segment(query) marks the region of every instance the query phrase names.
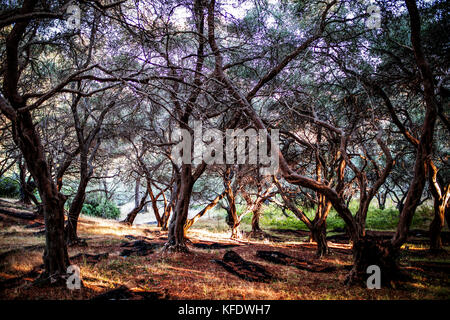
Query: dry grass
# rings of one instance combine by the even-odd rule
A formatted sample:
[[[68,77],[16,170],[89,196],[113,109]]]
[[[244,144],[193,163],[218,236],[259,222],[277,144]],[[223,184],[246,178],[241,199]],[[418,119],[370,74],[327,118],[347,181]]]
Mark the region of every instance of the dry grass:
[[[448,274],[440,272],[428,273],[412,269],[413,281],[403,284],[395,289],[370,290],[359,287],[348,287],[342,284],[348,271],[341,268],[331,273],[314,273],[287,266],[273,264],[256,257],[256,250],[276,250],[298,258],[315,261],[315,244],[298,241],[294,236],[282,242],[274,242],[266,240],[245,240],[234,243],[240,246],[232,249],[245,259],[258,263],[263,266],[277,278],[268,283],[258,283],[245,281],[229,273],[212,260],[221,258],[226,250],[208,250],[191,247],[189,254],[168,254],[158,250],[146,256],[120,257],[121,245],[127,235],[138,237],[144,237],[151,242],[163,244],[167,235],[157,227],[143,226],[130,227],[117,222],[89,217],[82,217],[79,226],[79,236],[87,239],[88,247],[69,248],[69,257],[82,252],[93,254],[109,252],[109,258],[92,265],[83,260],[79,265],[84,287],[72,291],[65,288],[39,288],[31,284],[33,279],[24,278],[17,286],[6,288],[0,287],[0,298],[5,299],[88,299],[110,289],[125,285],[133,290],[162,292],[170,299],[274,299],[427,299],[448,299],[450,284]],[[43,245],[45,240],[43,236],[32,236],[36,229],[25,228],[25,223],[12,225],[6,215],[0,222],[0,254],[9,252],[0,262],[0,280],[10,279],[27,273],[42,264],[42,248],[23,250],[27,246],[36,246]],[[228,238],[230,234],[197,228],[188,234],[192,242],[205,241],[225,243],[233,243]],[[334,253],[319,262],[340,267],[351,264],[351,255],[343,254],[343,251],[352,249],[346,244],[330,243],[330,247],[335,249]],[[419,246],[410,247],[411,252],[427,250]]]

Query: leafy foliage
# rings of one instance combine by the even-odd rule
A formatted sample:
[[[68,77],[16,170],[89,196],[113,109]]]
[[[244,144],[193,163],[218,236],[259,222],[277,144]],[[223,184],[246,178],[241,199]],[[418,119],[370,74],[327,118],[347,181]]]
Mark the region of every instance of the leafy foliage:
[[[3,177],[1,178],[0,179],[0,196],[4,197],[15,198],[19,197],[20,195],[20,184],[15,180],[11,178],[7,177]]]
[[[109,200],[104,197],[94,197],[90,199],[87,199],[83,205],[82,213],[87,215],[105,218],[111,219],[115,219],[119,217],[120,213],[119,209],[115,203]]]

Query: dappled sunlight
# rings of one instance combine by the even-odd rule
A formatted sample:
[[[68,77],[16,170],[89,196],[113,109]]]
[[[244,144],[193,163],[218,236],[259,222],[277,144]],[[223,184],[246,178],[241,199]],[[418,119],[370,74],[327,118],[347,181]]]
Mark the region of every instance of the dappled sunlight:
[[[79,293],[51,289],[51,294],[57,299],[85,299],[126,285],[132,292],[161,292],[173,299],[273,299],[395,299],[431,297],[435,294],[444,296],[446,291],[436,282],[430,283],[424,278],[411,283],[408,290],[395,291],[383,289],[375,293],[356,287],[348,288],[342,285],[352,261],[352,244],[348,242],[327,242],[332,253],[319,259],[315,255],[318,244],[306,240],[303,232],[284,232],[280,238],[277,233],[267,230],[265,238],[257,239],[243,237],[237,240],[230,239],[230,233],[208,228],[204,229],[199,226],[189,230],[188,253],[172,253],[162,250],[167,234],[157,227],[145,225],[130,226],[111,220],[82,216],[79,222],[79,236],[86,239],[87,247],[77,246],[68,248],[70,258],[78,254],[98,255],[107,253],[108,257],[97,261],[81,258],[71,262],[79,266],[84,287]],[[42,256],[45,240],[45,236],[35,234],[37,228],[27,228],[23,225],[6,226],[1,232],[0,252],[7,254],[0,269],[0,277],[5,280],[25,275],[42,264]],[[244,260],[260,265],[274,278],[266,283],[246,281],[224,269],[216,260],[221,260],[229,249],[240,255]],[[290,265],[275,264],[256,255],[259,250],[269,250],[286,254],[292,257],[309,263],[336,267],[336,271],[321,273],[300,269]],[[153,250],[142,255],[130,254],[121,257],[124,244],[131,245],[137,241],[158,245]],[[38,292],[28,285],[8,291],[11,297],[23,296],[32,297],[38,296]],[[427,254],[426,246],[408,243],[401,249],[404,254]],[[423,268],[414,266],[404,267],[415,274],[424,272]],[[21,280],[30,283],[35,279],[26,277]]]
[[[42,251],[36,251],[34,252],[29,252],[26,254],[20,253],[11,255],[5,259],[0,267],[5,270],[11,271],[15,274],[24,274],[31,271],[34,268],[42,264]]]
[[[120,222],[91,217],[83,216],[80,220],[78,226],[80,232],[85,232],[91,234],[105,236],[107,235],[112,236],[122,237],[126,235],[132,234],[135,236],[148,236],[152,233],[160,232],[159,228],[153,227],[132,226],[128,226]]]
[[[80,272],[81,278],[85,285],[87,285],[94,288],[98,287],[107,288],[113,288],[119,286],[123,284],[123,282],[119,280],[113,280],[110,278],[106,276],[101,275],[97,270],[86,267],[80,267]]]
[[[446,0],[360,1],[319,0],[286,1],[208,0],[139,0],[49,1],[2,1],[0,16],[0,244],[0,299],[87,299],[122,300],[195,299],[448,299],[450,295],[450,240],[448,207],[450,202],[449,145],[448,6]],[[69,281],[78,280],[78,266],[85,286],[74,288]]]

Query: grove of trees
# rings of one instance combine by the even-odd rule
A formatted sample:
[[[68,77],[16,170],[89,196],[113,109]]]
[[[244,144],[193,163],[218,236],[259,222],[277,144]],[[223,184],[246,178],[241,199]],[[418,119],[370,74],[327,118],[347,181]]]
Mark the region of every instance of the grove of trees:
[[[441,233],[449,219],[450,178],[449,161],[449,97],[450,93],[449,8],[445,0],[422,1],[408,0],[367,1],[345,0],[170,0],[64,1],[24,0],[0,2],[0,175],[5,176],[16,169],[20,173],[21,201],[36,204],[45,221],[44,279],[64,284],[70,262],[66,248],[83,243],[77,233],[77,222],[89,194],[95,191],[110,200],[115,196],[110,181],[115,180],[133,187],[135,206],[123,223],[132,224],[138,213],[147,205],[154,212],[158,227],[169,232],[164,251],[189,252],[188,230],[213,207],[225,209],[232,239],[240,237],[239,226],[244,216],[252,215],[252,237],[262,234],[259,222],[265,203],[271,203],[294,215],[305,224],[317,246],[317,256],[328,255],[327,218],[332,210],[342,219],[353,246],[353,267],[346,281],[353,284],[363,278],[369,265],[379,265],[385,282],[399,276],[398,259],[401,247],[406,243],[413,218],[419,205],[427,201],[433,204],[434,217],[430,227],[430,251],[442,251]],[[224,136],[229,129],[262,132],[279,164],[275,175],[261,175],[261,164],[196,161],[179,163],[172,152],[179,140],[175,131],[182,129],[196,135],[195,123]],[[383,210],[388,198],[396,204],[399,216],[394,236],[388,240],[370,236],[365,232],[369,205],[376,203]],[[72,10],[74,5],[79,11],[79,26],[69,25],[77,16]],[[374,16],[368,12],[368,6],[376,6],[381,14]],[[215,137],[202,137],[206,145],[216,142]],[[203,205],[189,218],[195,202]],[[350,209],[351,200],[359,205],[354,213]],[[279,143],[273,143],[274,131],[279,132]],[[304,211],[307,207],[314,211],[313,219]],[[192,140],[193,155],[200,149]],[[367,22],[380,19],[375,27]]]

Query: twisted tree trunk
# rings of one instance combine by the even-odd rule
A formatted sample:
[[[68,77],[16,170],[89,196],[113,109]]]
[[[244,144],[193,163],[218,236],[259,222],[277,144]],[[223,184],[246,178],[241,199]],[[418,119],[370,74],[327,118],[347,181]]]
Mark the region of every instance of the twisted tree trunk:
[[[224,184],[225,192],[228,204],[227,211],[227,217],[226,221],[231,229],[231,239],[239,239],[239,231],[238,229],[240,224],[240,220],[238,214],[237,215],[236,202],[235,195],[232,186],[232,178],[234,174],[233,170],[229,166],[226,170],[224,178]]]
[[[169,251],[184,252],[189,251],[186,245],[186,241],[184,227],[186,223],[188,215],[191,195],[194,182],[191,172],[192,169],[190,164],[183,164],[180,177],[180,185],[177,194],[176,204],[174,210],[169,226],[168,241],[165,246],[165,249]]]
[[[431,157],[435,123],[437,118],[437,110],[435,98],[433,77],[431,69],[425,57],[421,43],[420,31],[421,29],[419,12],[415,0],[405,0],[410,17],[411,39],[413,47],[416,63],[420,71],[424,88],[424,97],[426,110],[420,138],[416,143],[416,156],[414,168],[414,175],[409,188],[401,213],[396,233],[391,241],[374,240],[366,236],[362,237],[355,242],[353,251],[354,255],[354,267],[346,281],[350,283],[359,281],[365,277],[363,274],[368,265],[374,264],[380,267],[383,281],[386,282],[400,277],[398,265],[398,258],[401,246],[406,242],[413,217],[421,198],[427,177],[429,167],[429,160]],[[406,135],[405,130],[401,131]],[[400,128],[403,126],[399,124]]]
[[[161,230],[163,231],[167,231],[168,229],[168,225],[169,219],[175,205],[179,189],[178,182],[177,180],[173,185],[170,198],[168,203],[167,203],[165,195],[163,194],[164,199],[165,203],[164,208],[165,206],[164,212],[161,219]]]
[[[144,207],[146,203],[146,199],[148,194],[148,190],[147,189],[145,193],[142,197],[140,201],[136,207],[131,211],[128,214],[126,218],[123,222],[124,223],[128,225],[132,225],[137,215]]]
[[[19,164],[19,169],[20,189],[20,201],[26,205],[30,205],[31,203],[31,198],[30,198],[27,186],[26,177],[26,170],[25,166],[20,159]]]
[[[69,209],[68,219],[67,224],[65,230],[66,241],[67,245],[72,246],[82,243],[78,237],[77,232],[78,219],[82,209],[85,200],[86,190],[87,185],[89,180],[87,177],[82,177],[80,182],[78,186],[77,192],[73,200]]]
[[[449,201],[450,195],[450,183],[442,187],[443,182],[439,183],[438,174],[438,169],[430,158],[428,165],[429,165],[429,185],[431,193],[433,197],[434,203],[434,218],[431,223],[429,228],[430,236],[430,250],[437,253],[443,251],[441,236],[441,231],[445,224],[445,216]]]
[[[19,92],[18,85],[20,76],[19,65],[19,45],[32,18],[31,17],[15,23],[6,38],[3,89],[4,97],[0,94],[0,110],[12,122],[13,134],[16,138],[16,142],[25,159],[27,167],[37,185],[41,197],[44,214],[46,243],[43,259],[45,270],[41,276],[41,280],[65,285],[65,279],[69,262],[64,236],[64,204],[67,198],[58,191],[57,187],[53,180],[40,137],[33,123],[32,117],[29,109],[18,110],[27,107],[26,100]],[[26,15],[32,13],[38,1],[34,0],[25,0],[19,10],[21,14]]]
[[[162,231],[167,231],[168,229],[168,223],[170,216],[170,215],[172,208],[172,203],[168,203],[167,200],[165,193],[163,191],[162,197],[163,195],[164,207],[164,211],[161,217],[161,224],[160,226]]]
[[[256,208],[253,212],[253,214],[251,222],[252,229],[251,233],[253,234],[257,234],[262,232],[262,231],[259,225],[260,210],[260,206],[259,208]]]
[[[187,233],[187,232],[191,226],[207,212],[211,209],[216,206],[219,201],[225,196],[225,192],[224,192],[220,194],[192,218],[187,220],[184,228],[185,238]]]
[[[316,256],[321,257],[325,255],[328,255],[330,252],[327,242],[326,235],[326,224],[325,220],[322,224],[313,225],[313,227],[310,231],[311,236],[310,237],[312,241],[316,242],[317,246]]]

